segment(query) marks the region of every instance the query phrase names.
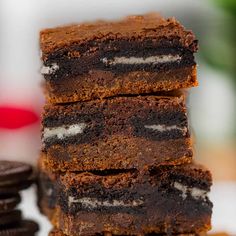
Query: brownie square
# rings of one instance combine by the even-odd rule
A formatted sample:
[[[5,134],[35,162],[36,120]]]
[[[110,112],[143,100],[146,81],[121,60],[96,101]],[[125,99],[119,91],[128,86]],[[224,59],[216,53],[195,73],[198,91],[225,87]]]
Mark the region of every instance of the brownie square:
[[[116,235],[148,235],[153,233],[158,234],[170,235],[188,233],[197,234],[201,232],[205,232],[211,228],[211,224],[212,204],[208,198],[208,194],[212,183],[212,178],[210,172],[203,167],[197,164],[188,164],[190,165],[170,166],[164,166],[148,169],[142,172],[135,170],[127,170],[113,171],[115,170],[79,172],[53,173],[51,171],[41,166],[41,184],[40,188],[41,194],[40,203],[42,211],[48,214],[48,209],[52,212],[49,216],[55,226],[64,231],[64,233],[71,236],[82,235],[90,235],[101,234],[104,232],[109,232]]]
[[[59,105],[55,105],[49,104],[45,106],[42,123],[43,127],[42,133],[43,151],[43,163],[54,170],[64,170],[76,171],[108,169],[142,169],[146,166],[156,165],[189,163],[193,158],[192,143],[188,126],[188,120],[185,101],[185,94],[182,92],[176,92],[163,96],[138,96],[120,97]]]
[[[45,78],[45,91],[48,103],[60,103],[82,101],[127,94],[133,94],[148,93],[193,87],[198,84],[196,76],[196,64],[194,58],[194,54],[197,50],[197,41],[193,33],[187,30],[174,18],[166,19],[157,14],[149,14],[142,16],[131,16],[122,20],[113,22],[103,21],[73,25],[49,29],[42,30],[40,34],[40,42],[42,53],[43,66],[41,72]]]

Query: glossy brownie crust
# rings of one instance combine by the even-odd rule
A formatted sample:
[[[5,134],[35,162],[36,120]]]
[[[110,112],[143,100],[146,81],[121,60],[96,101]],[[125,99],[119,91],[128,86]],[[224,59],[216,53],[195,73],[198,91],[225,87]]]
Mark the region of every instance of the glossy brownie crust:
[[[102,21],[77,25],[73,25],[51,29],[43,30],[40,35],[40,40],[43,64],[42,73],[46,79],[45,90],[48,101],[54,103],[60,103],[78,101],[82,101],[125,94],[137,94],[171,90],[190,87],[197,85],[196,72],[196,62],[195,64],[193,53],[197,51],[197,41],[191,31],[185,30],[183,26],[174,19],[165,19],[155,13],[150,15],[130,17],[118,22],[110,22]]]
[[[192,142],[189,133],[185,101],[185,97],[183,93],[179,92],[174,94],[172,93],[167,96],[157,96],[119,97],[101,100],[63,105],[46,105],[42,123],[43,127],[42,138],[44,145],[43,151],[44,163],[53,169],[76,171],[87,170],[110,169],[120,169],[143,168],[143,166],[170,164],[177,164],[190,162],[192,157]]]
[[[58,181],[52,181],[54,188],[47,188],[51,173],[46,170],[42,170],[41,185],[41,204],[44,208],[49,208],[55,212],[53,218],[54,226],[62,230],[67,234],[72,236],[77,235],[91,235],[99,233],[108,232],[118,235],[142,235],[154,233],[167,233],[171,234],[186,233],[194,233],[205,232],[210,229],[210,222],[212,210],[212,204],[207,197],[212,181],[210,172],[204,169],[200,166],[191,164],[180,166],[155,168],[140,172],[133,170],[117,172],[113,170],[105,171],[98,171],[78,173],[68,173],[58,176]],[[52,197],[55,203],[51,205]]]

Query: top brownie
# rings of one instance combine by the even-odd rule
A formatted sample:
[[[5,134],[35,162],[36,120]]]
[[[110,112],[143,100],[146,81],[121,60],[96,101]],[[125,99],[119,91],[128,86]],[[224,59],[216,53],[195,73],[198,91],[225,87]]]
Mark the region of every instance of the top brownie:
[[[197,51],[197,41],[191,31],[187,31],[180,23],[173,18],[169,19],[165,19],[157,14],[149,14],[142,16],[131,16],[119,21],[110,22],[106,21],[98,21],[94,23],[87,23],[67,26],[43,30],[40,34],[40,44],[42,52],[42,56],[43,66],[41,72],[44,76],[46,80],[46,95],[49,102],[58,103],[64,102],[83,101],[123,94],[133,94],[148,93],[192,87],[197,85],[196,74],[196,62],[195,64],[193,53]]]

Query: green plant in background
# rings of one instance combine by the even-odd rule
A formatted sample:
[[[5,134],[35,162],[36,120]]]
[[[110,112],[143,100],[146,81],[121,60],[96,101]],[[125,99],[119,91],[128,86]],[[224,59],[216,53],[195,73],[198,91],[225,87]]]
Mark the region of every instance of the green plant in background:
[[[211,38],[209,38],[208,42],[203,49],[203,54],[205,58],[210,64],[231,74],[231,76],[234,80],[236,86],[236,0],[212,0],[212,3],[222,9],[225,14],[222,18],[221,25],[216,25]]]
[[[230,12],[236,17],[236,1],[234,0],[215,0],[216,4],[217,4],[221,7],[222,7],[226,10]]]

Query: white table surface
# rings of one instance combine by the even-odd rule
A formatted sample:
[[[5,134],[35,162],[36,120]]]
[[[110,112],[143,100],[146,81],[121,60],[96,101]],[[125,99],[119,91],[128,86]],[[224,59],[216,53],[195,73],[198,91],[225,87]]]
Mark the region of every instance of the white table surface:
[[[236,182],[218,182],[213,185],[210,197],[214,204],[212,221],[213,225],[213,229],[212,232],[224,231],[229,233],[232,235],[236,235]],[[51,228],[51,226],[46,217],[40,214],[37,208],[36,203],[36,196],[34,187],[30,189],[23,192],[22,195],[23,200],[19,207],[23,210],[23,215],[24,213],[25,218],[35,219],[40,225],[40,231],[37,236],[46,236]]]

